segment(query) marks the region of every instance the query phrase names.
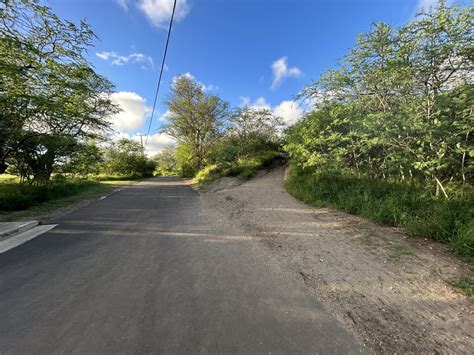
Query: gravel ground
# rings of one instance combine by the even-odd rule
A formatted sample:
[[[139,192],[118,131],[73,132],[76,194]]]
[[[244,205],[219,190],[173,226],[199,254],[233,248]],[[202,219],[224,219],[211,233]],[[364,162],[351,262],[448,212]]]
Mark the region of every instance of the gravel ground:
[[[323,303],[327,309],[362,341],[378,353],[423,352],[474,353],[474,303],[450,287],[447,281],[462,275],[474,276],[473,268],[453,257],[444,245],[418,238],[408,238],[400,229],[378,226],[362,218],[325,208],[312,208],[295,199],[286,192],[283,186],[284,168],[278,168],[242,184],[232,178],[223,178],[212,185],[200,197],[207,206],[214,209],[261,241],[260,246],[276,260],[280,267],[304,282],[312,296]]]

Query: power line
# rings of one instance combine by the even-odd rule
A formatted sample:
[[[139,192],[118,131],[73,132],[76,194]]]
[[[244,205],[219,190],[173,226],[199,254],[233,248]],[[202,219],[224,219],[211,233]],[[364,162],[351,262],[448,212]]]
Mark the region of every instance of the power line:
[[[152,123],[155,111],[157,99],[160,87],[163,72],[167,53],[170,36],[174,17],[176,6],[177,0],[174,0],[174,3],[172,12],[170,20],[165,48],[162,61],[157,87],[154,99],[153,107],[151,116],[145,141],[145,143],[144,147],[146,147],[151,128]]]

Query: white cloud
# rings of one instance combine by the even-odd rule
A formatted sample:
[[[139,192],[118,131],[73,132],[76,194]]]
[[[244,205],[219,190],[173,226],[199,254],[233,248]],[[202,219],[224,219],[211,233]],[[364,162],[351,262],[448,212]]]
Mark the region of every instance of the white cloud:
[[[117,52],[113,51],[107,52],[109,51],[103,51],[98,53],[97,51],[96,56],[102,60],[110,62],[110,64],[119,66],[123,66],[124,64],[131,63],[135,64],[139,63],[144,64],[153,67],[154,62],[152,58],[142,53],[132,53],[126,56],[122,55]],[[147,68],[143,65],[142,65],[142,68]]]
[[[296,67],[288,68],[288,58],[285,56],[278,59],[272,63],[271,67],[273,75],[273,79],[271,87],[272,89],[276,89],[283,81],[286,77],[297,77],[303,75],[300,69]]]
[[[152,110],[146,104],[146,100],[136,93],[134,92],[130,92],[123,91],[110,94],[111,101],[119,106],[122,111],[110,117],[111,122],[114,128],[119,131],[124,132],[136,130],[142,127],[145,121],[145,116]]]
[[[159,120],[163,122],[168,122],[169,117],[170,113],[170,112],[167,108],[166,112],[159,117]]]
[[[246,106],[257,109],[267,109],[271,110],[275,115],[280,116],[283,120],[285,126],[289,126],[297,122],[301,118],[304,113],[304,111],[299,104],[294,101],[288,100],[283,101],[279,104],[272,108],[270,104],[266,100],[264,97],[260,97],[252,102],[249,97],[241,97],[241,106]]]
[[[128,12],[128,0],[115,0],[116,3],[126,12]]]
[[[169,23],[172,12],[174,0],[139,0],[137,4],[138,9],[143,12],[152,25],[161,28],[167,28]],[[184,18],[188,14],[189,10],[189,6],[186,0],[178,0],[176,7],[175,15],[174,20],[178,22]]]
[[[256,109],[271,109],[271,105],[268,103],[264,97],[260,97],[256,99],[256,100],[252,102],[249,97],[240,97],[241,101],[241,106],[247,106]]]
[[[304,112],[298,103],[290,100],[285,100],[287,101],[283,101],[273,109],[274,114],[283,118],[285,126],[290,126],[297,122],[302,116]]]
[[[174,138],[165,133],[157,133],[148,137],[147,144],[145,150],[148,156],[152,156],[158,153],[165,147],[172,144],[176,143]],[[140,136],[136,136],[132,138],[140,143]],[[142,138],[145,139],[145,137]]]

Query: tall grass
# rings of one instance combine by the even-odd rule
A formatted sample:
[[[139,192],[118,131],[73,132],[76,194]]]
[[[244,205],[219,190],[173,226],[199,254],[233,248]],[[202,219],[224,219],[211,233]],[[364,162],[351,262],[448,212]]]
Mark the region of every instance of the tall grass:
[[[340,209],[349,213],[363,216],[377,223],[403,227],[409,235],[415,235],[434,239],[444,243],[450,244],[457,254],[470,258],[474,258],[474,200],[472,195],[463,198],[455,197],[449,199],[433,196],[432,191],[420,185],[396,183],[324,172],[305,171],[292,166],[286,186],[289,193],[309,204],[320,207],[332,207]]]

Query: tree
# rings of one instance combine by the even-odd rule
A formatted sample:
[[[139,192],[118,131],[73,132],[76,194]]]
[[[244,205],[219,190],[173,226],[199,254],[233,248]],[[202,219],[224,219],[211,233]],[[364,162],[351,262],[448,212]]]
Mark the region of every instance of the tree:
[[[155,168],[155,164],[147,159],[145,155],[141,144],[130,139],[122,138],[117,141],[112,143],[110,147],[105,152],[105,159],[106,169],[109,174],[132,176],[142,176],[151,175]]]
[[[234,110],[230,118],[228,126],[223,135],[216,139],[212,145],[208,155],[209,161],[213,163],[232,162],[239,158],[248,157],[262,152],[273,151],[278,149],[280,141],[280,133],[283,126],[283,121],[281,117],[275,115],[271,110],[254,108],[245,106]]]
[[[175,174],[178,168],[177,164],[176,155],[176,147],[173,145],[168,145],[162,149],[159,153],[154,156],[153,159],[156,163],[157,167],[157,172],[162,175],[170,175]]]
[[[345,57],[343,65],[339,69],[327,71],[320,80],[309,85],[303,90],[302,97],[310,98],[316,107],[314,111],[288,132],[287,149],[300,165],[320,168],[330,166],[339,169],[351,169],[358,173],[380,178],[398,178],[403,180],[408,176],[422,180],[426,179],[436,186],[437,193],[447,195],[444,186],[446,182],[465,182],[472,177],[472,169],[468,163],[472,157],[474,142],[472,138],[473,116],[474,64],[472,55],[474,7],[446,7],[444,1],[440,1],[436,11],[421,15],[415,21],[398,29],[392,28],[385,24],[376,24],[370,32],[359,36],[357,43]]]
[[[83,56],[95,36],[89,26],[83,20],[78,26],[73,23],[59,19],[48,7],[39,5],[37,0],[3,0],[0,4],[1,17],[0,28],[0,75],[2,79],[0,87],[0,173],[4,172],[8,162],[18,164],[20,159],[26,159],[20,164],[36,165],[35,171],[42,176],[40,180],[49,179],[54,164],[64,156],[65,150],[50,142],[64,139],[76,141],[76,145],[109,129],[108,116],[118,110],[108,97],[114,87],[107,79],[97,74]],[[34,162],[34,157],[47,158],[39,153],[48,145],[47,161]]]
[[[244,140],[250,139],[252,137],[261,137],[261,139],[268,141],[274,141],[277,139],[278,133],[283,126],[283,121],[281,117],[277,116],[269,109],[260,109],[246,106],[241,108],[236,109],[232,115],[229,130],[231,134],[236,135],[239,139]]]
[[[97,175],[101,172],[105,160],[103,151],[97,145],[95,141],[91,140],[84,144],[80,144],[69,157],[68,161],[61,167],[61,172],[74,175],[78,174],[84,178],[86,178],[90,175]]]
[[[171,96],[166,102],[168,106],[168,124],[164,126],[163,131],[176,139],[178,143],[183,144],[190,148],[193,155],[195,169],[200,170],[204,165],[206,155],[210,146],[213,141],[219,134],[228,117],[228,103],[220,99],[218,96],[206,94],[201,85],[194,80],[185,76],[181,76],[174,80],[171,90]]]

